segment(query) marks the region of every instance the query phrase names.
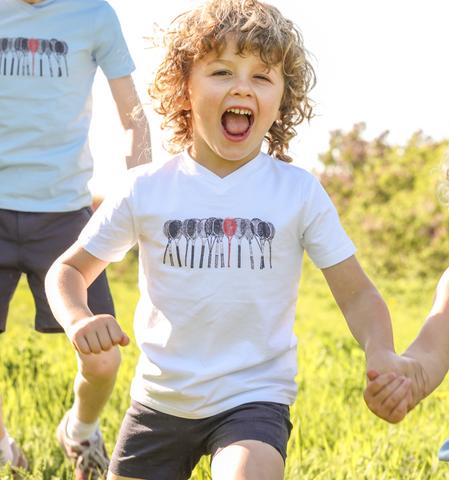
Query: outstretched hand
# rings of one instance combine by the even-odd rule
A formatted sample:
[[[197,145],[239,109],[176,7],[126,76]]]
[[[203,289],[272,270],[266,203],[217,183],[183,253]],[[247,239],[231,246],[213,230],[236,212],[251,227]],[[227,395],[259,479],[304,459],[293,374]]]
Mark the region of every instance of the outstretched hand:
[[[114,317],[106,314],[92,316],[72,324],[67,328],[66,333],[74,348],[81,353],[86,354],[98,354],[104,351],[108,351],[113,347],[117,345],[124,347],[130,343],[130,339],[121,328]]]

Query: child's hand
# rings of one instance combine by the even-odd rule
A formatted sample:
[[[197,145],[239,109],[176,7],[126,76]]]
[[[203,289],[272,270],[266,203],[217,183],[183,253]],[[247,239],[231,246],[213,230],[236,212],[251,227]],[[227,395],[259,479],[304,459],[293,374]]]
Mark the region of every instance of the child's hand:
[[[96,315],[71,324],[66,331],[67,336],[76,350],[84,354],[98,354],[104,351],[109,351],[114,345],[126,346],[130,343],[130,339],[121,328],[114,317],[110,315],[102,314],[104,315]]]
[[[364,392],[364,397],[365,401],[372,412],[381,418],[391,423],[398,423],[404,418],[408,410],[408,406],[411,396],[411,388],[414,381],[404,376],[398,376],[392,372],[381,375],[375,370],[367,370],[368,384]]]
[[[401,356],[391,351],[381,350],[367,358],[367,371],[373,370],[377,375],[382,374],[394,373],[398,377],[405,377],[412,380],[410,394],[408,398],[407,411],[411,411],[428,393],[429,389],[429,378],[420,361],[414,358]],[[370,381],[374,379],[368,377]]]

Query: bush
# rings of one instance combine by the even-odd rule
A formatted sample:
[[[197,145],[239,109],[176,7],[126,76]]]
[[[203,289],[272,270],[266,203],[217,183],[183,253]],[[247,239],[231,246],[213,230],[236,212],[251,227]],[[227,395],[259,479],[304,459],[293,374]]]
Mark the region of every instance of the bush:
[[[367,141],[361,138],[366,124],[358,123],[347,134],[339,130],[331,132],[329,151],[319,156],[325,169],[317,175],[333,201],[340,215],[343,226],[358,248],[361,262],[366,270],[372,274],[397,278],[407,276],[422,278],[441,274],[449,263],[449,219],[445,208],[438,202],[436,191],[441,179],[437,166],[441,163],[444,151],[449,147],[448,141],[437,142],[419,132],[415,133],[404,147],[387,144],[388,131],[373,140]]]

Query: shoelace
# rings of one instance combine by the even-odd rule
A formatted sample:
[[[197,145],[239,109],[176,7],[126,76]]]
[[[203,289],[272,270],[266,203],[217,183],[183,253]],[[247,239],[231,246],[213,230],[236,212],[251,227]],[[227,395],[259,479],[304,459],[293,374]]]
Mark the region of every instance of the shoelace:
[[[103,472],[108,469],[108,462],[103,453],[98,447],[97,445],[94,444],[84,447],[82,454],[79,455],[76,463],[76,467],[83,471],[89,470],[89,464],[91,460],[98,466],[101,472]]]

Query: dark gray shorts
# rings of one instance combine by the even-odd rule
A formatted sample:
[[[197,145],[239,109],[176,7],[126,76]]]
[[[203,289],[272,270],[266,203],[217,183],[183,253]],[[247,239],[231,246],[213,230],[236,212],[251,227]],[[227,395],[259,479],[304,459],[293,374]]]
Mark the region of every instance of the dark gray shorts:
[[[172,416],[151,409],[132,400],[121,427],[118,440],[111,459],[109,470],[116,475],[149,480],[188,480],[195,466],[203,455],[211,455],[212,459],[219,451],[233,443],[244,440],[257,440],[271,445],[279,451],[285,462],[287,445],[292,427],[288,406],[269,402],[257,402],[247,403],[214,416],[202,419],[189,419]]]
[[[52,333],[63,332],[62,328],[52,314],[45,295],[44,286],[45,276],[52,263],[76,241],[79,234],[92,215],[92,210],[88,207],[75,212],[53,213],[20,212],[0,209],[0,333],[5,331],[7,315],[10,302],[22,273],[26,275],[30,289],[33,294],[36,308],[35,325],[36,330],[43,333]],[[107,313],[115,316],[114,308],[105,273],[104,271],[88,289],[88,304],[94,314]]]

